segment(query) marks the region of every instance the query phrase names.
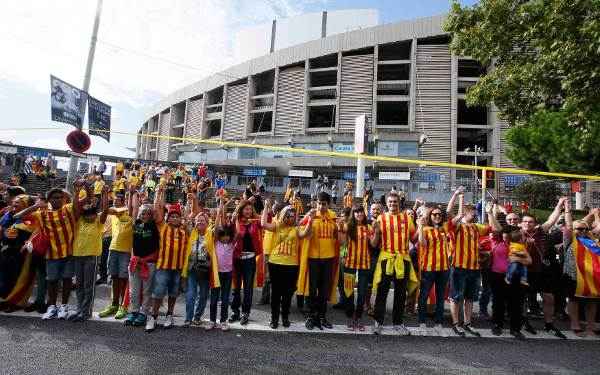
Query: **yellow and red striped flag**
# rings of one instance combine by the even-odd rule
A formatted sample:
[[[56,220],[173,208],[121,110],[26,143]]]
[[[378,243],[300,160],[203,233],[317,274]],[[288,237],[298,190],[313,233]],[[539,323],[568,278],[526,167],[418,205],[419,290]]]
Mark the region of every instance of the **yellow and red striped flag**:
[[[584,237],[576,237],[573,242],[573,249],[577,272],[577,285],[575,295],[579,297],[590,298],[596,298],[600,297],[600,245],[592,239]]]

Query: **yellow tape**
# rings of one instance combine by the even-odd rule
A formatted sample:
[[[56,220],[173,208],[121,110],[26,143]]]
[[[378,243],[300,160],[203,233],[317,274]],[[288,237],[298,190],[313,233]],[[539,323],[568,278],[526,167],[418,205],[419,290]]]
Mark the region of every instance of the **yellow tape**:
[[[600,176],[553,172],[538,171],[515,168],[508,168],[488,166],[479,166],[414,159],[410,159],[343,152],[311,150],[280,146],[266,145],[227,141],[211,139],[204,139],[192,137],[179,137],[154,134],[143,134],[112,130],[110,131],[98,129],[94,131],[116,134],[154,138],[168,140],[186,141],[195,144],[210,144],[220,146],[261,149],[265,150],[307,154],[328,157],[334,157],[354,159],[362,158],[368,160],[389,162],[403,164],[412,164],[422,166],[462,169],[469,170],[488,170],[505,173],[534,175],[550,177],[560,177],[572,179],[589,180],[595,180],[600,181]],[[0,131],[15,130],[59,130],[60,128],[18,128],[14,129],[0,129]]]

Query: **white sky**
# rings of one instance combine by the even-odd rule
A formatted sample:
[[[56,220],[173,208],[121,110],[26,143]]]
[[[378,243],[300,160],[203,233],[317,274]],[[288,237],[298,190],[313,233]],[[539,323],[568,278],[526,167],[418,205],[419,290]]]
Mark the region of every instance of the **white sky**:
[[[271,20],[296,16],[317,5],[326,10],[328,0],[104,0],[104,4],[90,90],[90,94],[113,107],[112,129],[136,132],[142,122],[143,109],[175,90],[243,60],[268,53]],[[64,137],[73,128],[65,124],[52,123],[49,118],[49,75],[52,74],[81,88],[96,4],[96,0],[1,0],[0,5],[0,48],[3,56],[0,60],[0,111],[4,120],[0,123],[0,140],[30,145],[66,149]],[[91,152],[118,155],[132,155],[123,147],[135,147],[135,137],[115,136],[110,144],[94,136]],[[356,28],[377,24],[378,14],[372,10],[364,20],[357,22],[354,12],[332,16],[330,33],[346,31],[347,27]],[[278,37],[278,46],[286,46],[286,34],[295,45],[298,34],[290,29],[284,33],[286,20],[282,20]],[[20,131],[10,128],[55,127],[57,131]],[[320,23],[317,23],[317,38],[320,34]],[[315,15],[303,15],[309,19]]]

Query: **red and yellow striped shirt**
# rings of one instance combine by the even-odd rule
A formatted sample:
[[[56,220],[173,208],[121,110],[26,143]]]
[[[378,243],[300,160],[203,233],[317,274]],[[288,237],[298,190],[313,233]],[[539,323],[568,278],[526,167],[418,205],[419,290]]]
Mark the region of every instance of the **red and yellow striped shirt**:
[[[158,227],[160,235],[159,250],[157,265],[157,269],[172,270],[183,270],[184,265],[188,239],[188,234],[184,229],[177,227],[173,227],[162,222]]]
[[[312,235],[315,241],[311,241],[311,244],[309,252],[309,258],[318,259],[326,259],[335,257],[336,241],[336,227],[335,216],[330,210],[326,215],[326,217],[322,217],[320,213],[312,220]]]
[[[294,198],[292,201],[292,205],[298,215],[302,215],[304,212],[303,204],[301,199],[299,198]]]
[[[427,246],[419,245],[419,251],[420,267],[422,271],[432,272],[433,271],[446,271],[449,267],[448,261],[449,251],[449,238],[448,240],[449,227],[448,223],[444,223],[440,228],[428,227],[423,228],[423,236],[427,242]]]
[[[72,255],[75,223],[72,204],[68,204],[57,210],[46,210],[48,209],[39,210],[32,215],[36,220],[37,224],[42,232],[49,238],[50,244],[50,248],[46,256],[47,259],[52,260],[62,259]]]
[[[480,268],[479,261],[479,250],[478,246],[480,237],[488,234],[490,230],[490,227],[486,225],[474,223],[464,224],[466,223],[459,223],[456,230],[455,242],[452,265],[457,268],[472,270],[477,270]]]
[[[388,212],[380,215],[377,219],[381,229],[381,241],[380,246],[381,250],[393,254],[400,254],[404,255],[408,254],[410,240],[415,232],[415,226],[412,217],[405,212],[394,215]]]
[[[370,269],[370,258],[369,241],[372,234],[372,225],[361,225],[356,228],[357,232],[356,241],[348,237],[347,250],[348,250],[344,265],[345,268],[364,270],[363,269]]]
[[[275,264],[297,266],[299,263],[299,254],[300,242],[298,234],[298,230],[296,226],[285,227],[277,224],[276,232],[273,236],[273,246],[269,258],[269,262]]]
[[[351,208],[353,205],[353,198],[352,194],[345,194],[343,200],[343,204],[344,208]]]

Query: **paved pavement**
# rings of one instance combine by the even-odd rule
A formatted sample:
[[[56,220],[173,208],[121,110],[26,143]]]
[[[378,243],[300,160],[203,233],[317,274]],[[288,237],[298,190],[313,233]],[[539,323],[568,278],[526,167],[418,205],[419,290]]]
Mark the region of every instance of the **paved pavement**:
[[[599,343],[594,341],[554,340],[470,339],[427,337],[407,337],[293,333],[279,333],[234,330],[227,332],[177,328],[146,334],[143,330],[106,322],[90,321],[83,323],[74,323],[63,321],[43,321],[26,317],[1,315],[0,320],[0,355],[2,359],[0,374],[181,374],[238,374],[310,374],[315,373],[346,374],[363,373],[384,374],[408,373],[423,374],[499,374],[511,373],[598,374],[598,355]]]

